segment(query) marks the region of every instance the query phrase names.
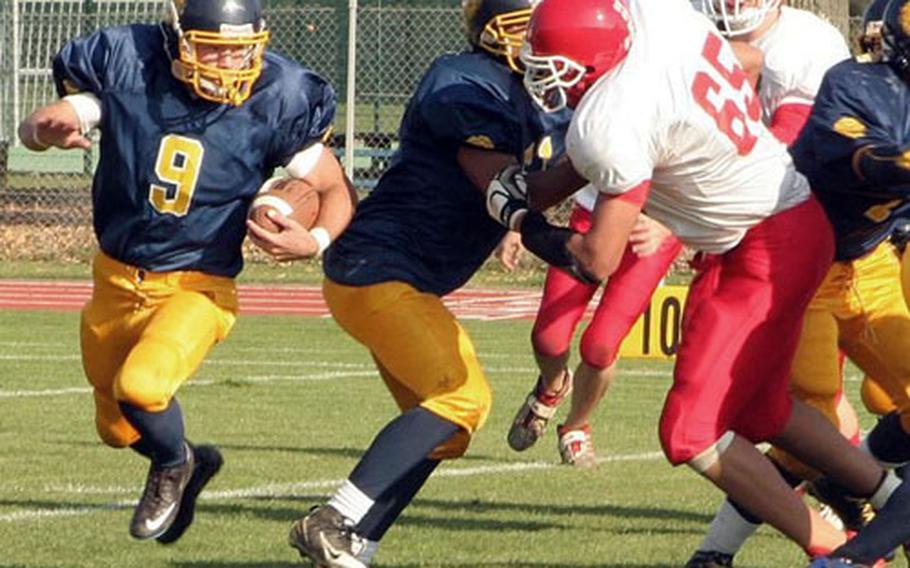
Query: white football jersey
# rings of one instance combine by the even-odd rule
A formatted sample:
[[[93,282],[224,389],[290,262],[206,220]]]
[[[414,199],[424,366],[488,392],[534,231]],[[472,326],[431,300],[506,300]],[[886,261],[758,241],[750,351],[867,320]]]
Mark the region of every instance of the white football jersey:
[[[812,105],[825,73],[831,66],[851,56],[848,45],[837,28],[811,12],[782,5],[780,14],[774,25],[760,37],[749,43],[763,52],[764,60],[761,81],[759,87],[759,96],[764,123],[769,126],[774,114],[782,104],[801,104]],[[599,193],[597,189],[589,185],[575,194],[575,203],[588,210],[593,210]]]
[[[812,105],[825,72],[835,64],[850,57],[850,51],[844,38],[837,28],[809,11],[782,6],[780,14],[774,25],[759,38],[749,43],[763,52],[764,60],[759,87],[759,95],[766,125],[782,104],[801,104]]]
[[[600,192],[618,196],[650,180],[652,189],[645,207],[648,214],[668,227],[685,245],[710,253],[722,253],[737,245],[747,230],[773,214],[803,202],[810,196],[807,180],[796,171],[787,150],[762,123],[760,105],[731,48],[708,21],[685,0],[629,0],[634,40],[624,62],[605,75],[587,92],[575,112],[567,137],[567,149],[574,166]]]

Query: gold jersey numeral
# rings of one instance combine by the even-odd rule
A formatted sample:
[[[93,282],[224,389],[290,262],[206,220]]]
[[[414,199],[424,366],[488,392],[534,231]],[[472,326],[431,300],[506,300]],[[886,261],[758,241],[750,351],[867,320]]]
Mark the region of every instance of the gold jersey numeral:
[[[172,187],[155,184],[150,185],[149,200],[153,207],[161,213],[174,215],[180,217],[185,216],[189,210],[199,177],[204,151],[202,143],[195,139],[172,134],[162,137],[156,162],[155,172],[159,179]]]

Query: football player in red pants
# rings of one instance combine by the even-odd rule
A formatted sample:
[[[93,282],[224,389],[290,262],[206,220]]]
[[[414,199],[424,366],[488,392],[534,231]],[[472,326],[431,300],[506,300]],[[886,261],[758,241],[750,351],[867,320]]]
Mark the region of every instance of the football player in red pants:
[[[568,186],[575,175],[593,184],[599,192],[590,232],[583,234],[549,225],[540,213],[530,209],[560,197],[556,186],[540,185],[548,177],[505,170],[488,187],[488,207],[492,216],[510,228],[520,229],[525,246],[544,260],[586,281],[599,281],[615,273],[641,209],[670,228],[679,239],[697,251],[698,274],[690,289],[673,381],[660,420],[660,441],[671,464],[686,464],[800,545],[811,557],[840,547],[847,538],[802,502],[754,443],[770,441],[824,472],[879,508],[879,518],[860,533],[861,559],[879,552],[884,538],[904,538],[910,531],[903,521],[910,512],[910,488],[882,470],[870,456],[851,446],[818,411],[789,396],[790,365],[798,342],[802,315],[829,267],[835,250],[831,225],[786,150],[761,121],[761,107],[731,49],[710,23],[684,2],[544,0],[536,7],[529,27],[528,47],[522,54],[527,89],[541,106],[555,110],[567,104],[576,109],[566,140],[571,169],[562,181]]]

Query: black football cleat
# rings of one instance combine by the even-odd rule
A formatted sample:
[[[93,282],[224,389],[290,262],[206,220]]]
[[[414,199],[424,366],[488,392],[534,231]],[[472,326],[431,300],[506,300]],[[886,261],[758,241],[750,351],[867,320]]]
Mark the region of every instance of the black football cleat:
[[[316,568],[368,568],[368,564],[360,560],[358,556],[365,546],[365,541],[354,532],[352,522],[331,506],[323,505],[314,508],[304,517],[295,522],[292,527],[288,539],[289,545],[297,550],[302,557],[310,559]]]
[[[135,509],[129,528],[132,537],[142,540],[160,537],[171,527],[178,515],[181,501],[194,470],[194,457],[192,451],[188,451],[186,463],[171,467],[163,467],[151,464],[143,493]]]
[[[733,564],[733,555],[714,551],[697,550],[685,565],[684,568],[732,568]]]
[[[193,521],[196,503],[198,496],[206,485],[219,471],[223,464],[223,458],[218,449],[210,445],[200,445],[191,448],[195,458],[195,467],[183,493],[178,512],[173,522],[165,532],[157,537],[157,541],[162,544],[172,544],[182,537]]]

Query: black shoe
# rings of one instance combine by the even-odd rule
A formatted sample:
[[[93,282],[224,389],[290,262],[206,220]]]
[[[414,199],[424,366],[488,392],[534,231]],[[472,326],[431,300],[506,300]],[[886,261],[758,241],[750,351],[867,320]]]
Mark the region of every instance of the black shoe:
[[[733,555],[714,551],[708,551],[700,550],[695,552],[683,568],[732,568],[733,564]]]
[[[153,463],[150,467],[144,491],[137,505],[129,527],[130,534],[135,538],[143,540],[158,537],[167,531],[174,522],[178,514],[184,491],[194,471],[194,458],[192,450],[187,446],[187,461],[180,465],[169,467],[160,467]]]
[[[845,529],[855,532],[860,532],[870,519],[871,508],[863,499],[852,496],[847,489],[823,476],[806,484],[807,492],[821,503],[828,505],[831,509],[840,519]]]
[[[158,542],[164,544],[170,544],[175,542],[180,538],[193,522],[196,503],[198,496],[206,485],[219,471],[223,464],[223,458],[216,447],[208,445],[194,446],[192,451],[195,458],[195,467],[184,491],[177,515],[170,527],[164,533],[157,537]]]
[[[302,557],[310,558],[317,568],[368,568],[368,565],[357,558],[358,554],[364,549],[365,543],[363,539],[354,533],[352,522],[331,506],[326,505],[312,508],[309,514],[295,522],[291,529],[288,539],[289,545],[297,550]]]

